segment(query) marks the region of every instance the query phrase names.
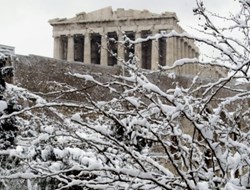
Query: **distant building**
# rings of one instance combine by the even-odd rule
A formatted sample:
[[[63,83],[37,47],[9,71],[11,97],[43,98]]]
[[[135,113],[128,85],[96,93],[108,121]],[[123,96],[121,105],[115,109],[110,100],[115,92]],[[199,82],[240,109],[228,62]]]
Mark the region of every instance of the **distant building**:
[[[4,54],[5,55],[10,56],[15,54],[15,47],[4,45],[0,44],[0,53]]]
[[[6,66],[11,66],[11,61],[12,57],[15,53],[15,47],[4,45],[0,44],[0,55],[1,59],[5,59],[5,62]],[[7,81],[7,82],[11,82],[12,79],[10,77]]]
[[[139,64],[141,68],[154,70],[158,68],[158,65],[166,65],[170,66],[177,60],[183,58],[194,58],[199,56],[199,51],[193,40],[190,40],[176,37],[170,38],[160,38],[158,41],[150,40],[130,46],[128,46],[128,43],[122,44],[117,43],[114,41],[123,41],[122,37],[124,33],[132,40],[140,38],[145,38],[161,32],[168,33],[174,30],[179,33],[185,32],[178,24],[178,20],[176,14],[171,12],[167,12],[160,14],[151,13],[147,10],[140,11],[138,10],[130,10],[118,9],[114,12],[111,7],[105,8],[88,13],[83,12],[78,14],[74,17],[69,19],[65,18],[61,19],[57,18],[48,21],[53,28],[54,48],[54,58],[70,61],[76,61],[83,62],[87,64],[96,64],[113,66],[113,65],[117,64],[117,57],[127,61],[131,52],[139,59]],[[205,69],[195,64],[187,64],[175,70],[175,73],[192,75],[197,74],[201,69],[204,73],[210,69]],[[213,73],[206,73],[206,76],[213,77]]]
[[[105,49],[109,48],[121,58],[128,59],[129,52],[135,53],[136,56],[141,60],[142,68],[151,69],[156,68],[158,63],[162,65],[171,64],[177,59],[187,57],[193,58],[199,56],[198,49],[191,40],[187,40],[175,38],[167,39],[161,39],[158,41],[154,41],[150,40],[136,45],[133,47],[119,46],[111,41],[108,43],[107,37],[117,40],[122,40],[122,31],[131,39],[144,38],[162,31],[167,32],[174,30],[178,32],[183,32],[184,30],[177,24],[178,20],[175,13],[168,12],[161,14],[152,13],[146,10],[141,11],[135,10],[130,10],[118,9],[114,12],[110,6],[109,7],[88,13],[83,12],[76,15],[76,17],[68,19],[53,19],[48,22],[53,26],[54,48],[54,57],[71,61],[79,61],[87,63],[91,63],[105,65],[113,65],[117,63],[116,59],[109,53]],[[100,50],[97,44],[99,44],[104,48]]]

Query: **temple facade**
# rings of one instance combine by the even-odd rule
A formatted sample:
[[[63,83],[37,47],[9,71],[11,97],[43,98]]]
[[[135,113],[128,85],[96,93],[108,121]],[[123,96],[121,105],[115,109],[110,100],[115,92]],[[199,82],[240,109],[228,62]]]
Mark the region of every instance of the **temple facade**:
[[[198,57],[199,53],[198,49],[192,40],[189,40],[175,37],[171,38],[161,38],[157,40],[148,40],[141,43],[131,44],[127,42],[123,43],[116,43],[119,42],[124,41],[124,34],[131,40],[139,39],[140,38],[144,39],[148,37],[153,36],[158,33],[167,33],[173,30],[179,33],[185,32],[178,24],[178,20],[175,13],[167,12],[160,14],[151,13],[147,10],[140,11],[136,10],[131,10],[118,9],[114,12],[110,6],[93,12],[87,13],[83,12],[78,14],[74,17],[69,19],[65,18],[61,19],[59,18],[53,19],[48,22],[53,26],[54,49],[54,58],[70,61],[77,61],[89,64],[96,64],[112,66],[119,63],[117,61],[121,59],[127,61],[130,59],[130,55],[134,55],[138,58],[138,62],[141,68],[154,70],[158,68],[158,65],[167,65],[171,66],[176,60],[183,58],[191,58]],[[188,68],[191,70],[195,68]]]

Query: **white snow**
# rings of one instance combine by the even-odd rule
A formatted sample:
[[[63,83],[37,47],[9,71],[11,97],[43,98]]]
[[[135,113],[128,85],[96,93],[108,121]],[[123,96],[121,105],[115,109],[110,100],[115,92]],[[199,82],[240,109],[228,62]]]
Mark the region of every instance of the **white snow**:
[[[5,57],[5,55],[4,54],[0,52],[0,59],[4,59]]]
[[[85,79],[86,83],[88,81],[93,82],[99,85],[103,85],[102,84],[94,79],[93,76],[89,75],[87,75],[76,73],[71,74],[73,73],[66,73],[68,74],[75,77],[82,79]]]
[[[200,182],[198,182],[197,185],[197,189],[200,190],[213,190],[209,188],[209,186],[208,182],[202,181]]]
[[[82,121],[81,117],[81,113],[74,113],[76,114],[72,115],[71,120],[78,122],[81,122]]]
[[[140,106],[140,102],[139,98],[134,97],[130,96],[132,97],[126,97],[124,98],[137,108]]]
[[[198,63],[199,60],[196,58],[182,58],[184,59],[180,59],[176,60],[172,66],[167,66],[161,67],[166,70],[173,69],[176,67],[185,65],[186,64],[193,64]]]
[[[0,112],[3,112],[7,107],[7,102],[2,100],[0,100]]]

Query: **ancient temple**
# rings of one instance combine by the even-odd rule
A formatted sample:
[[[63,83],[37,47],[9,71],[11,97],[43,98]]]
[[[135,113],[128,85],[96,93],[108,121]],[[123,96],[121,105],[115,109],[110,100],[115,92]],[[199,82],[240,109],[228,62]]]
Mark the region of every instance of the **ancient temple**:
[[[185,32],[178,24],[178,19],[175,13],[167,12],[160,14],[151,13],[147,10],[130,10],[118,9],[114,12],[110,6],[93,12],[87,13],[83,12],[78,14],[74,17],[69,19],[65,18],[61,19],[57,18],[49,21],[53,28],[54,48],[54,58],[72,61],[104,65],[109,65],[111,66],[117,64],[117,57],[127,61],[131,52],[138,58],[141,68],[150,69],[156,69],[159,63],[161,65],[172,65],[175,60],[183,58],[191,58],[198,57],[199,53],[198,49],[192,40],[183,39],[175,37],[173,38],[161,38],[158,40],[150,40],[132,45],[127,43],[121,44],[116,42],[124,40],[124,33],[129,39],[134,40],[140,38],[146,38],[161,32],[169,33],[173,30],[179,33]]]

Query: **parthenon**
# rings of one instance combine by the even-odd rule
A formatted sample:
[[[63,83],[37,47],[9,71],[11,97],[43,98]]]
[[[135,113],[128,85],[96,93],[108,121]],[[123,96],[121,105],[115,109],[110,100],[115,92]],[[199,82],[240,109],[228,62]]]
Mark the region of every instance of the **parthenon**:
[[[167,12],[160,14],[151,13],[147,10],[130,10],[118,9],[114,12],[111,7],[105,8],[88,13],[83,12],[78,14],[74,17],[69,19],[65,18],[61,19],[58,18],[50,20],[49,22],[53,27],[54,49],[54,58],[70,61],[74,61],[111,66],[117,64],[117,58],[119,57],[127,62],[132,52],[138,59],[139,67],[146,69],[157,69],[158,65],[172,65],[175,60],[183,58],[191,58],[198,57],[199,53],[198,49],[192,40],[189,40],[175,37],[171,38],[161,38],[158,40],[150,40],[140,43],[132,45],[115,43],[123,40],[124,34],[132,40],[140,38],[146,38],[161,32],[169,33],[173,30],[180,33],[185,31],[178,25],[178,20],[176,14],[171,12]]]

